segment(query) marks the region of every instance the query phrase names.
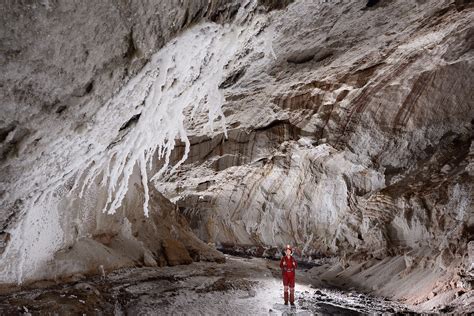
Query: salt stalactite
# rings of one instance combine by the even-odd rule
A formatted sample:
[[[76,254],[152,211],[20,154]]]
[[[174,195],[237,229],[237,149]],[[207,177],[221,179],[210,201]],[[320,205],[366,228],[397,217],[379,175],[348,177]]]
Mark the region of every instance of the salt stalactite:
[[[251,42],[264,41],[253,49],[255,54],[263,52],[266,58],[272,58],[268,43],[272,35],[262,31],[262,25],[267,25],[268,16],[255,14],[257,1],[249,1],[248,5],[243,5],[231,24],[204,23],[196,25],[181,34],[156,53],[143,69],[98,109],[84,135],[71,135],[70,139],[81,144],[87,143],[88,149],[85,153],[78,145],[77,155],[68,160],[62,172],[48,178],[43,191],[28,197],[22,222],[10,231],[11,240],[2,257],[0,281],[21,283],[26,279],[36,278],[45,273],[44,266],[62,246],[65,237],[59,204],[64,194],[55,195],[56,190],[68,190],[70,199],[85,196],[95,183],[106,189],[107,200],[103,210],[112,215],[120,206],[129,189],[129,179],[136,166],[140,174],[144,195],[143,211],[148,217],[149,182],[175,170],[187,159],[190,146],[185,124],[187,112],[201,122],[206,121],[204,133],[211,135],[217,121],[227,137],[225,118],[221,108],[225,100],[219,86],[232,69],[234,63]],[[178,139],[185,144],[184,154],[174,166],[170,166],[171,154]],[[153,174],[154,159],[162,159],[161,168]],[[119,128],[132,117],[138,117],[131,127]],[[51,146],[60,146],[60,142]]]
[[[104,211],[113,214],[120,205],[128,190],[128,181],[135,165],[139,164],[145,196],[144,211],[148,217],[148,180],[147,169],[156,151],[159,159],[164,159],[164,164],[155,176],[159,177],[168,169],[171,153],[175,146],[178,138],[185,143],[185,151],[183,157],[174,167],[175,168],[187,159],[190,145],[184,124],[185,118],[183,112],[188,107],[197,107],[202,104],[206,106],[209,112],[208,117],[212,131],[212,122],[219,117],[224,123],[224,118],[220,108],[222,104],[222,97],[217,88],[223,67],[228,60],[226,55],[233,52],[226,50],[227,45],[219,45],[215,42],[227,42],[235,40],[235,33],[221,28],[215,25],[206,25],[188,32],[174,42],[167,46],[154,57],[152,64],[160,72],[151,87],[151,91],[145,101],[145,106],[136,125],[122,141],[110,150],[104,160],[106,179],[102,183],[107,182],[108,198]],[[96,176],[104,169],[96,167],[92,175]]]
[[[147,217],[149,196],[148,180],[159,179],[165,172],[173,172],[187,159],[190,148],[190,144],[186,131],[184,110],[191,107],[191,116],[207,111],[208,117],[207,132],[213,133],[215,120],[219,120],[227,138],[225,119],[221,107],[225,100],[218,86],[223,79],[225,67],[253,36],[254,28],[245,27],[243,22],[256,4],[252,5],[240,10],[233,25],[222,25],[209,23],[196,26],[185,32],[154,55],[151,61],[142,72],[143,76],[137,76],[141,86],[148,86],[143,109],[136,124],[121,141],[108,150],[106,154],[100,153],[78,174],[85,174],[76,181],[75,188],[81,185],[80,197],[98,176],[102,174],[101,185],[107,187],[108,197],[103,211],[112,214],[119,208],[128,190],[128,182],[134,167],[138,164],[145,193],[144,212]],[[169,167],[171,154],[178,138],[185,144],[185,150],[182,158],[171,168]],[[164,159],[163,165],[156,174],[148,176],[155,153],[159,159]],[[118,99],[124,97],[124,93],[120,93]]]

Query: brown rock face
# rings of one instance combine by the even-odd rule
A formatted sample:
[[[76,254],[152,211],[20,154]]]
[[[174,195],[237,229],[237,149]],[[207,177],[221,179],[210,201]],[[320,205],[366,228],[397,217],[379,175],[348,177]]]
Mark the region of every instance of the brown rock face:
[[[178,240],[170,239],[165,239],[162,243],[164,254],[168,263],[168,265],[173,266],[178,265],[189,264],[193,262],[193,260],[189,254],[189,253],[182,243]]]

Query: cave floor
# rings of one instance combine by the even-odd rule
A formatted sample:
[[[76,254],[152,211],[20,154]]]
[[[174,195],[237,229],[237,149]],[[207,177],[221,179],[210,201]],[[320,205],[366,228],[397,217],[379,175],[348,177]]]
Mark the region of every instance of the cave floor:
[[[143,267],[120,269],[103,276],[84,278],[79,281],[32,288],[0,295],[0,315],[54,314],[65,315],[181,315],[185,314],[198,315],[345,315],[372,314],[410,312],[408,307],[398,303],[353,291],[323,288],[310,284],[309,272],[303,268],[298,270],[295,295],[296,299],[296,309],[283,305],[282,284],[278,262],[264,259],[227,256],[226,263],[197,262],[190,265],[158,268]]]

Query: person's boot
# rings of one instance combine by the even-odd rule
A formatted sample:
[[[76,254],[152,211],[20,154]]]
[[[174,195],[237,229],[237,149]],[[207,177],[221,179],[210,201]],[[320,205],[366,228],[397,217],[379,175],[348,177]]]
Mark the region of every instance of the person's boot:
[[[291,306],[292,306],[296,305],[294,303],[294,289],[290,289],[290,302]]]
[[[288,292],[286,291],[284,291],[284,304],[287,305],[288,305]]]

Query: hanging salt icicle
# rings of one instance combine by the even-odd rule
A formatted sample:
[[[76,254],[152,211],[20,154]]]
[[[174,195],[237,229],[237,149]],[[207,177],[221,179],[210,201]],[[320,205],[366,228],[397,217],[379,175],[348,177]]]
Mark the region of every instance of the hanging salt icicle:
[[[138,164],[144,190],[145,199],[143,207],[146,216],[148,216],[148,172],[153,155],[157,151],[159,158],[165,161],[155,177],[159,177],[168,170],[171,153],[176,144],[175,139],[179,138],[185,145],[184,155],[173,167],[173,171],[187,159],[190,147],[184,124],[185,118],[183,112],[186,107],[198,108],[201,102],[208,112],[209,128],[213,131],[213,122],[220,118],[225,130],[225,123],[221,108],[223,98],[217,87],[222,76],[222,68],[238,46],[229,44],[233,41],[237,42],[236,33],[216,25],[203,25],[184,34],[174,42],[163,48],[153,59],[148,68],[156,68],[160,73],[154,78],[143,77],[142,80],[153,80],[147,97],[145,101],[145,106],[136,125],[121,142],[110,149],[102,163],[98,162],[90,167],[86,175],[82,177],[81,195],[99,173],[103,173],[101,184],[106,186],[108,195],[104,210],[111,214],[115,212],[120,205],[128,190],[128,182],[134,167]],[[218,41],[224,44],[219,46]]]
[[[188,157],[190,145],[185,126],[185,110],[189,108],[192,117],[207,110],[208,122],[205,127],[211,134],[214,130],[214,122],[219,119],[226,138],[227,133],[224,115],[221,108],[225,99],[218,87],[224,76],[224,68],[237,54],[254,35],[252,29],[242,23],[256,4],[255,2],[239,12],[233,25],[224,25],[209,23],[196,26],[185,32],[160,50],[136,77],[112,100],[105,107],[116,108],[132,99],[137,103],[144,104],[138,120],[123,138],[105,152],[99,152],[82,172],[74,187],[80,187],[80,196],[93,182],[96,177],[101,176],[100,185],[106,187],[108,197],[103,211],[112,214],[119,208],[129,188],[129,179],[137,165],[144,190],[144,213],[148,216],[149,189],[148,182],[161,177],[167,172],[174,172]],[[169,168],[171,154],[178,138],[185,144],[184,154],[175,165]],[[151,170],[153,157],[164,160],[159,171],[151,176],[147,175]]]
[[[94,185],[100,186],[107,193],[103,212],[114,213],[119,208],[129,189],[129,179],[134,171],[140,173],[144,196],[143,210],[148,216],[149,186],[153,179],[174,171],[187,160],[190,148],[185,122],[192,117],[200,123],[207,113],[207,121],[202,132],[208,134],[212,133],[216,119],[221,125],[223,132],[227,136],[225,118],[222,109],[224,97],[218,87],[233,68],[240,65],[240,58],[251,48],[253,56],[272,56],[266,50],[269,45],[251,44],[256,39],[261,42],[266,36],[261,25],[267,25],[268,15],[256,14],[257,0],[249,0],[244,3],[231,24],[208,23],[196,25],[179,35],[151,58],[141,71],[132,78],[99,108],[94,104],[94,112],[88,117],[79,136],[73,129],[68,137],[59,137],[48,145],[60,160],[54,162],[63,167],[58,172],[49,174],[39,194],[30,191],[24,209],[29,210],[22,219],[23,223],[10,231],[11,240],[2,257],[8,264],[2,271],[2,280],[16,280],[20,283],[33,275],[64,245],[66,234],[63,230],[63,194],[57,194],[56,190],[67,190],[72,198],[88,198]],[[184,144],[184,155],[171,167],[171,154],[178,140]],[[67,155],[58,155],[65,150],[72,151]],[[46,169],[40,168],[36,174],[42,174]],[[263,59],[252,63],[266,64]],[[135,117],[132,125],[127,125],[129,120]],[[72,140],[78,146],[72,146],[68,143]],[[161,166],[157,172],[153,166]]]

